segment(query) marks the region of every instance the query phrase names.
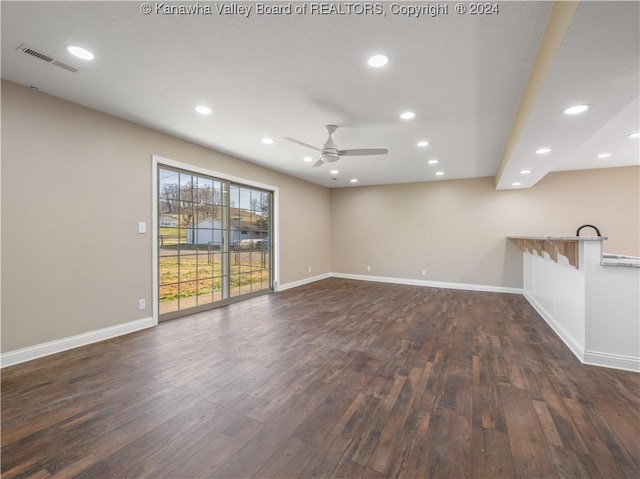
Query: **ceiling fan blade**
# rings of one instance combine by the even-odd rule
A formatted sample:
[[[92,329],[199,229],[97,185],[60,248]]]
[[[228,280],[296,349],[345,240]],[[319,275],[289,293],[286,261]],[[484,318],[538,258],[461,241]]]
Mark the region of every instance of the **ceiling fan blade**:
[[[354,149],[344,150],[338,151],[339,156],[356,156],[375,155],[388,154],[388,148],[372,148],[370,149]]]
[[[318,167],[325,163],[324,162],[323,160],[319,160],[313,165],[314,169],[316,167]]]
[[[318,151],[322,151],[321,149],[303,142],[289,137],[285,137],[285,139],[289,141],[308,148]]]

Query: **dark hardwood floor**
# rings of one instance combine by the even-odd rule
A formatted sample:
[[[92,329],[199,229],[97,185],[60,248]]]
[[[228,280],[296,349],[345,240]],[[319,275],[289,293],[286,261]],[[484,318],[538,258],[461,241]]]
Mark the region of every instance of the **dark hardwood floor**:
[[[265,296],[163,324],[155,328],[4,369],[2,373],[2,477],[159,478],[300,478],[315,477],[490,478],[638,478],[640,474],[640,374],[581,365],[522,296],[330,279],[280,293]]]

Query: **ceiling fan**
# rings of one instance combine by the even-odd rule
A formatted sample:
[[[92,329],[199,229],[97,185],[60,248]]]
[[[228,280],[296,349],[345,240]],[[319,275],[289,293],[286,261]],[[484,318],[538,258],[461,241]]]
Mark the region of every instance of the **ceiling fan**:
[[[312,166],[315,167],[321,166],[325,162],[330,163],[338,161],[341,156],[362,156],[388,154],[388,148],[379,148],[357,149],[339,150],[332,138],[332,135],[338,127],[335,125],[326,125],[325,128],[329,136],[322,148],[318,148],[298,140],[291,138],[285,138],[292,142],[320,152],[320,159]]]

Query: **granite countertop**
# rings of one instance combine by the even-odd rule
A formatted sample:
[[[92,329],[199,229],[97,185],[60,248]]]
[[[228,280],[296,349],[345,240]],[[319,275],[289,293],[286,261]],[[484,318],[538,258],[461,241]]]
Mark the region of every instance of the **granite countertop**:
[[[540,236],[508,236],[509,239],[527,239],[531,240],[552,241],[601,241],[609,239],[604,236]]]
[[[595,241],[601,241],[609,239],[604,236],[530,236],[509,236],[506,238],[513,240],[525,240],[546,242]],[[600,262],[601,266],[631,267],[640,268],[640,258],[628,255],[612,254],[603,253]],[[570,263],[577,267],[577,263]]]
[[[610,254],[602,254],[601,265],[606,266],[610,266],[633,267],[640,268],[640,258],[626,255]]]

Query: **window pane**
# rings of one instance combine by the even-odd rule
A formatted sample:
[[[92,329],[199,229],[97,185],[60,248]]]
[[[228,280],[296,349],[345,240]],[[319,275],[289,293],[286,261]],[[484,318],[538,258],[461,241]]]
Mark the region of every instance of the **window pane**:
[[[194,200],[199,204],[211,204],[213,195],[213,180],[208,178],[196,177],[195,188],[195,196]]]
[[[251,208],[251,190],[246,188],[239,188],[239,208],[245,211],[249,212]]]
[[[181,173],[179,174],[180,188],[180,198],[182,202],[192,202],[193,198],[192,192],[193,186],[193,177],[189,174]]]
[[[173,255],[177,254],[181,233],[180,228],[167,226],[158,226],[158,246],[160,250],[160,255]]]
[[[229,277],[229,296],[232,297],[238,296],[240,293],[239,287],[240,285],[240,279],[238,274],[231,274]]]
[[[223,299],[222,294],[222,278],[217,277],[219,278],[213,278],[212,286],[213,290],[213,300],[216,301]]]
[[[213,279],[207,279],[198,281],[197,300],[198,305],[207,304],[213,301]]]
[[[180,282],[192,280],[196,279],[196,271],[197,255],[180,255],[179,260],[179,270],[178,279]]]
[[[240,188],[234,185],[230,185],[229,190],[229,206],[232,208],[238,209],[240,204]]]
[[[213,272],[212,276],[216,277],[217,276],[222,276],[222,254],[218,252],[214,252],[211,256],[211,257]]]
[[[177,299],[178,289],[178,283],[173,283],[175,284],[171,284],[165,285],[160,287],[160,291],[159,298],[161,302],[170,300]]]
[[[167,170],[160,170],[159,177],[158,198],[159,196],[159,213],[173,215],[175,219],[179,206],[179,173]],[[177,226],[175,225],[167,225],[170,226]]]
[[[178,284],[162,286],[159,289],[159,313],[161,314],[170,312],[177,311],[179,307],[177,295],[178,291]]]
[[[161,256],[159,259],[159,281],[160,285],[178,282],[178,266],[179,264],[177,256]]]
[[[212,263],[212,258],[210,258],[210,255],[205,252],[205,254],[199,254],[197,257],[197,276],[198,280],[210,278],[214,276],[214,267]]]
[[[195,307],[197,304],[196,294],[197,292],[197,281],[188,281],[179,283],[179,287],[180,309],[183,309],[191,307]]]
[[[206,251],[209,244],[214,242],[214,230],[202,228],[198,228],[194,230],[195,237],[194,241],[194,245],[198,246],[197,250],[202,250]],[[203,226],[208,226],[206,225],[211,223],[207,221],[202,223]]]

